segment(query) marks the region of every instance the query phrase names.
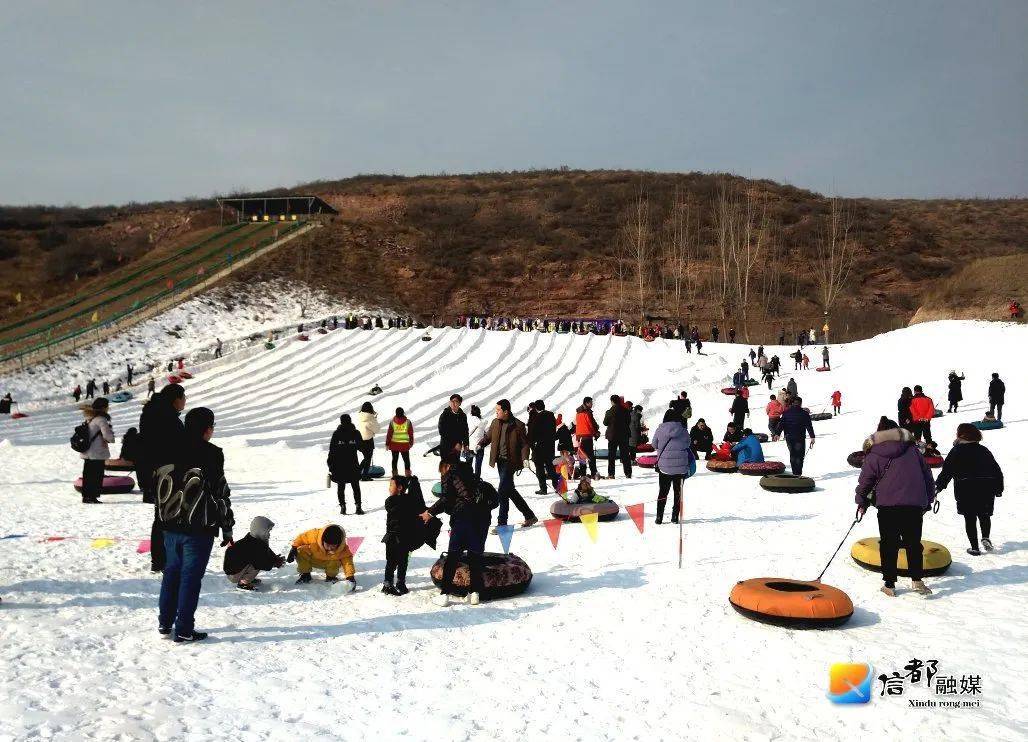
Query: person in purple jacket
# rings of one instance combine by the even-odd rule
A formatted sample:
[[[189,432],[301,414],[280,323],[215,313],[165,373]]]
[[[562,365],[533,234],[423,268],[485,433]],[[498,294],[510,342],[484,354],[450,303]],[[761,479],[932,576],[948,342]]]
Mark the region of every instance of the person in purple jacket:
[[[880,554],[884,585],[881,591],[892,598],[895,594],[898,549],[902,546],[905,550],[913,590],[925,596],[932,592],[923,582],[923,557],[921,539],[923,514],[929,510],[935,497],[935,481],[914,441],[911,433],[886,417],[882,417],[876,433],[864,442],[865,457],[856,489],[856,501],[861,517],[871,503],[877,508],[880,537]]]
[[[657,459],[655,467],[659,477],[656,524],[662,524],[668,493],[673,487],[674,495],[671,523],[678,523],[681,511],[683,481],[694,474],[696,470],[696,457],[692,450],[690,435],[679,413],[674,407],[666,411],[662,422],[653,434],[652,441]]]

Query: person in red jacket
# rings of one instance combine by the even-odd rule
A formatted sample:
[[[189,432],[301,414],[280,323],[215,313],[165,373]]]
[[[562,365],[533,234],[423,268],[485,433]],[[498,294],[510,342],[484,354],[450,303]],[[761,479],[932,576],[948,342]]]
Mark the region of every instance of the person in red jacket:
[[[579,440],[579,446],[588,458],[590,474],[592,478],[598,478],[594,442],[600,433],[598,424],[592,413],[593,401],[592,397],[585,397],[581,406],[576,410],[575,433]]]
[[[411,468],[409,452],[414,442],[414,431],[412,423],[405,415],[403,407],[397,407],[394,416],[387,429],[386,448],[392,452],[392,476],[397,477],[397,470],[398,458],[402,456],[405,468],[405,477],[411,477]]]
[[[831,401],[833,409],[833,414],[837,415],[841,414],[841,404],[842,394],[839,390],[835,390],[831,396]]]
[[[768,429],[772,436],[772,441],[778,441],[780,434],[780,427],[781,417],[785,409],[784,404],[778,400],[776,395],[772,394],[770,400],[765,409],[768,417]]]
[[[910,410],[912,422],[912,432],[917,442],[923,438],[928,443],[934,443],[931,432],[931,421],[934,417],[935,409],[933,400],[925,395],[920,385],[914,385],[914,395],[910,403]]]

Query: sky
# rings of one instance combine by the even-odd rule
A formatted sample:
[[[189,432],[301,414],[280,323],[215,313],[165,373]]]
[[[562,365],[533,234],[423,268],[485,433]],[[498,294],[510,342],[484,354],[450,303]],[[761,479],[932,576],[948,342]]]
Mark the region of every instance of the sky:
[[[1028,2],[984,0],[821,0],[554,2],[433,1],[303,2],[40,2],[0,5],[0,203],[101,204],[208,196],[238,189],[255,190],[366,173],[424,174],[553,168],[726,172],[784,182],[832,195],[886,197],[1008,197],[1028,194]]]

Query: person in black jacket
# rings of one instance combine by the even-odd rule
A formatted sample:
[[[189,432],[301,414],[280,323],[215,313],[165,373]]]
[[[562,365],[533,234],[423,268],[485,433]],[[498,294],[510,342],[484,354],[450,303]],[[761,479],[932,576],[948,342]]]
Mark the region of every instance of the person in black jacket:
[[[445,457],[451,453],[459,453],[469,449],[469,428],[466,413],[461,409],[462,397],[458,394],[454,394],[450,397],[448,406],[441,414],[438,421],[438,430],[440,438],[439,451],[441,457]]]
[[[362,444],[362,437],[352,422],[349,414],[342,414],[340,418],[340,424],[331,438],[327,460],[331,481],[337,483],[337,496],[341,514],[347,514],[345,490],[347,484],[351,485],[357,515],[363,515],[360,483],[361,471],[357,456]]]
[[[713,435],[712,431],[706,424],[704,418],[699,418],[690,431],[690,436],[693,452],[697,459],[698,459],[701,452],[706,454],[705,459],[710,459],[713,443]]]
[[[733,422],[727,424],[725,433],[722,440],[733,445],[742,441],[743,437],[742,428]]]
[[[737,391],[729,411],[733,416],[733,421],[737,430],[742,430],[744,424],[745,418],[749,413],[748,401],[743,396],[741,392]]]
[[[1005,397],[1005,383],[1000,379],[999,374],[994,372],[988,388],[988,395],[990,406],[989,416],[993,416],[998,420],[1002,420],[1002,413]]]
[[[156,505],[151,531],[151,568],[155,573],[163,570],[165,561],[164,542],[157,510],[156,492],[153,473],[160,467],[177,463],[183,447],[184,427],[179,417],[186,404],[185,390],[180,384],[169,384],[147,401],[141,412],[138,429],[139,433],[137,449],[138,457],[134,462],[137,475],[143,493],[143,502]]]
[[[913,398],[913,393],[910,387],[903,387],[900,397],[897,402],[897,421],[900,427],[904,428],[912,432],[913,426],[913,419],[910,410],[910,404]]]
[[[940,492],[946,488],[950,481],[954,481],[957,512],[964,517],[966,533],[970,544],[968,553],[975,556],[980,555],[977,525],[981,525],[981,544],[987,552],[993,550],[991,539],[991,517],[993,513],[995,497],[1002,497],[1004,482],[1002,471],[991,452],[981,444],[982,436],[980,431],[970,424],[964,422],[958,426],[955,444],[947,456],[942,469],[936,481],[936,491]]]
[[[386,514],[386,531],[382,541],[386,547],[386,564],[382,592],[394,596],[404,595],[409,592],[405,580],[410,553],[427,542],[433,549],[441,527],[437,518],[425,525],[419,517],[426,507],[419,480],[415,477],[394,476],[389,482],[389,494],[384,503]]]
[[[620,456],[624,474],[626,478],[632,478],[632,471],[630,447],[629,443],[631,414],[619,395],[611,395],[611,406],[604,415],[605,437],[608,442],[608,478],[613,479],[615,470],[615,460]]]
[[[955,371],[951,371],[948,377],[948,397],[949,407],[947,411],[953,413],[958,412],[958,406],[960,401],[962,401],[962,382],[966,377],[962,374],[958,376]]]
[[[806,436],[809,435],[810,439],[809,447],[813,447],[815,440],[815,436],[810,416],[808,412],[802,408],[802,398],[794,397],[791,401],[790,405],[783,413],[780,422],[780,428],[784,436],[790,456],[790,462],[792,474],[799,476],[802,472],[807,447],[806,442]]]
[[[553,462],[556,454],[555,447],[557,436],[557,425],[555,415],[550,411],[545,409],[544,400],[536,400],[533,404],[534,410],[527,427],[531,457],[534,465],[539,487],[535,494],[540,495],[547,494],[546,482],[548,478],[556,491],[559,487],[559,480]]]
[[[172,507],[172,503],[157,503],[162,517],[166,558],[159,599],[159,633],[164,634],[174,633],[173,637],[176,642],[198,641],[207,638],[207,633],[195,631],[194,618],[203,578],[217,531],[221,530],[223,547],[231,544],[234,521],[229,490],[224,473],[224,456],[220,448],[210,443],[214,430],[214,414],[207,408],[199,407],[191,410],[186,416],[181,455],[175,469],[175,486],[188,493],[190,487],[183,481],[190,470],[197,469],[201,472],[202,492],[211,508],[201,508],[198,522],[196,510],[183,503],[183,507]]]
[[[240,589],[253,591],[261,581],[258,576],[260,572],[282,567],[285,563],[285,557],[274,552],[269,545],[271,531],[275,524],[266,517],[258,516],[252,520],[248,534],[244,538],[229,545],[225,552],[223,568],[230,582]]]

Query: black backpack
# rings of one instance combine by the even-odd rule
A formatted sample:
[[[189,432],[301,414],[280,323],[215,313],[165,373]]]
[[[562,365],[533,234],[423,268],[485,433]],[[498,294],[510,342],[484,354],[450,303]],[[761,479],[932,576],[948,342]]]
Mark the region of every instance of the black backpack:
[[[475,504],[483,507],[487,507],[491,510],[499,506],[500,499],[497,490],[492,484],[483,480],[479,480],[476,489]]]
[[[75,451],[79,453],[84,453],[89,450],[94,439],[100,435],[100,430],[94,435],[90,435],[90,430],[89,421],[85,421],[74,428],[73,434],[70,439],[70,447]]]

